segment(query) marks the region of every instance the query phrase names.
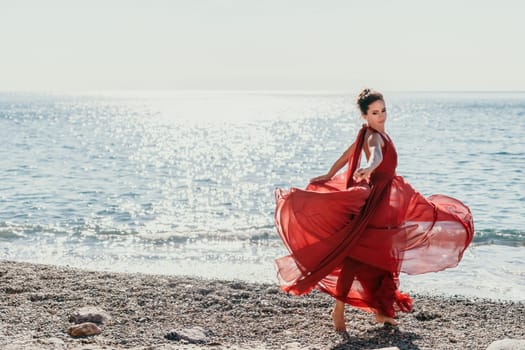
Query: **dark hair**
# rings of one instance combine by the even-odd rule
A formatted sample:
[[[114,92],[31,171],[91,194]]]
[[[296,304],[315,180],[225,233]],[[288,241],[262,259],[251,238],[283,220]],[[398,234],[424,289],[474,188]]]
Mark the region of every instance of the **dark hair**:
[[[379,100],[384,101],[383,96],[380,92],[366,88],[365,89],[361,91],[357,98],[356,102],[362,114],[367,114],[369,106],[373,103]]]

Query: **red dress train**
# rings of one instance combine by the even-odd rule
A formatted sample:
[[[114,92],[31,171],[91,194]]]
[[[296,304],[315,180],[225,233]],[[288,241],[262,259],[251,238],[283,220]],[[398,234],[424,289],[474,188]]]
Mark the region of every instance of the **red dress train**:
[[[458,200],[442,195],[434,195],[426,199],[395,173],[397,154],[392,141],[380,134],[384,141],[382,162],[372,175],[369,182],[353,183],[352,175],[360,161],[366,130],[371,129],[364,126],[356,137],[354,153],[350,155],[347,174],[341,174],[326,182],[309,184],[305,190],[292,188],[288,191],[276,189],[276,205],[275,219],[277,230],[290,254],[275,260],[282,290],[297,295],[305,294],[316,288],[323,291],[344,302],[361,309],[394,317],[396,310],[411,311],[412,301],[408,295],[399,292],[398,276],[400,272],[415,274],[437,271],[456,266],[473,237],[473,220],[469,209]]]

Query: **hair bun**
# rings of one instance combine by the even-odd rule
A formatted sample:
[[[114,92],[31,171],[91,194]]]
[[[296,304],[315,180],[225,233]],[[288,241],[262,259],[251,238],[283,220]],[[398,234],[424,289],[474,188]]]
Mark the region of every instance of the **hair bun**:
[[[365,90],[364,88],[358,96],[358,99],[361,100],[366,99],[371,92],[371,89],[367,88],[365,88]]]

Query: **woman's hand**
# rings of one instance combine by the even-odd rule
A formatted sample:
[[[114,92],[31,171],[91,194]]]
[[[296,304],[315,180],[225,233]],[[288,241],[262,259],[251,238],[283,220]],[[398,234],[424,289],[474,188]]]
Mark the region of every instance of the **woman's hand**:
[[[364,167],[366,168],[360,168],[355,171],[353,175],[353,178],[355,182],[359,182],[363,180],[364,180],[367,182],[371,181],[370,180],[370,177],[373,170],[368,167]]]
[[[326,174],[310,179],[310,183],[323,182],[325,182],[331,179],[331,176],[327,175],[329,174]]]

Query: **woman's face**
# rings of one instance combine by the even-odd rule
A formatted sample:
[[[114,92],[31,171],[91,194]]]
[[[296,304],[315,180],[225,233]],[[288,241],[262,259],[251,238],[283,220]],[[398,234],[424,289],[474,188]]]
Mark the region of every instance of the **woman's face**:
[[[387,114],[385,104],[381,99],[370,104],[367,113],[362,117],[368,122],[369,126],[375,129],[383,130],[387,118]]]

